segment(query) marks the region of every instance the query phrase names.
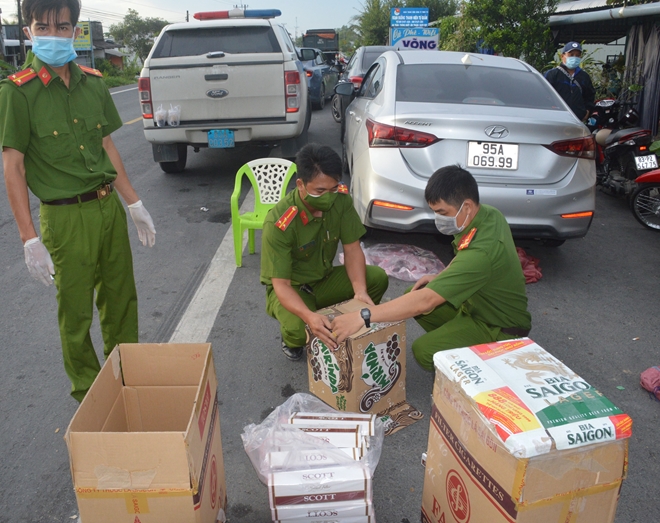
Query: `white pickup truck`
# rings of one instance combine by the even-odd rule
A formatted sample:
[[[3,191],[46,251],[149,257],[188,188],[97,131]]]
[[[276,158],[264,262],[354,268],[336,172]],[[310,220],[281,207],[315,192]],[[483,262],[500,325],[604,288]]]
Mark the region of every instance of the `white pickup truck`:
[[[145,137],[152,144],[154,159],[166,173],[182,172],[185,167],[189,145],[197,152],[203,147],[228,148],[244,145],[259,145],[273,148],[269,153],[291,158],[306,143],[311,111],[304,73],[290,36],[282,25],[273,22],[272,17],[281,14],[276,10],[250,10],[235,9],[228,11],[194,14],[199,21],[171,24],[163,28],[144,64],[138,83]]]

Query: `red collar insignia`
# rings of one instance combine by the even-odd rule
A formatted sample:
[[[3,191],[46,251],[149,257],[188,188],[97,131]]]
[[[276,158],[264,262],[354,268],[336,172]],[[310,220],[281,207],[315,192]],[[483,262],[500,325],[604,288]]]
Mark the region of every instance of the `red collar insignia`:
[[[306,226],[309,222],[309,218],[306,212],[303,210],[300,215],[301,217],[302,224]]]
[[[338,193],[343,194],[349,194],[349,190],[347,185],[343,183],[340,183],[338,186]]]
[[[43,66],[39,72],[38,75],[44,86],[48,85],[52,77],[51,75],[45,66]]]
[[[458,247],[458,251],[466,249],[469,246],[477,231],[477,228],[472,228],[469,233],[462,238]]]

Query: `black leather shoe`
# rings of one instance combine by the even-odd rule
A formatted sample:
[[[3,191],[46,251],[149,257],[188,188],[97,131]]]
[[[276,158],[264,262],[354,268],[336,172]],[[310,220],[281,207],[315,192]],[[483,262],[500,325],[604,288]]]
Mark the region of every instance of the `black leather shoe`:
[[[282,350],[285,355],[288,359],[292,361],[296,361],[300,360],[304,352],[304,347],[288,347],[282,340]]]

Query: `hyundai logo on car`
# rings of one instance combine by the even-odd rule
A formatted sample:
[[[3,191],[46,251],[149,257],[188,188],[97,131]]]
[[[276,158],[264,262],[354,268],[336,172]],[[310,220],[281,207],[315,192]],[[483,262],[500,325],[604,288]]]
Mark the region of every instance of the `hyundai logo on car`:
[[[509,135],[509,131],[506,127],[499,125],[494,125],[488,127],[484,130],[485,134],[490,137],[496,139],[503,138]]]
[[[206,95],[211,98],[217,99],[226,97],[230,93],[226,90],[224,89],[211,89],[206,92]]]

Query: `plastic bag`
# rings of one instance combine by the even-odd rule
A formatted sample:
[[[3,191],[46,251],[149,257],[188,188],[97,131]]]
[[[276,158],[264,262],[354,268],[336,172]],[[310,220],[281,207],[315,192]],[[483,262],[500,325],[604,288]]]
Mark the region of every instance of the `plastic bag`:
[[[527,284],[538,282],[542,276],[541,270],[539,265],[540,261],[539,259],[529,255],[521,247],[515,247],[522,267],[525,280]]]
[[[375,244],[366,248],[362,242],[361,245],[367,264],[381,267],[388,275],[404,281],[415,282],[425,275],[435,275],[445,269],[444,265],[436,255],[432,252],[415,246],[402,244]],[[340,263],[344,263],[343,252],[339,256]]]
[[[641,386],[650,392],[656,399],[660,401],[660,366],[655,366],[648,369],[641,373],[640,378],[640,382]]]
[[[154,120],[157,127],[165,127],[167,120],[168,116],[168,112],[161,104],[154,113]]]
[[[180,122],[181,109],[179,105],[173,106],[170,103],[170,108],[167,114],[167,121],[169,126],[178,126]]]
[[[376,417],[375,436],[367,437],[368,447],[361,460],[354,460],[343,451],[321,439],[307,434],[288,422],[291,415],[298,412],[332,413],[337,415],[337,411],[310,394],[296,393],[277,408],[259,425],[251,424],[246,426],[241,436],[245,450],[260,480],[268,486],[268,474],[290,470],[303,470],[327,467],[328,461],[309,461],[309,451],[322,449],[325,456],[339,467],[360,467],[369,471],[372,477],[380,458],[384,435],[384,429],[381,420]],[[278,453],[279,458],[274,465],[271,453]]]

